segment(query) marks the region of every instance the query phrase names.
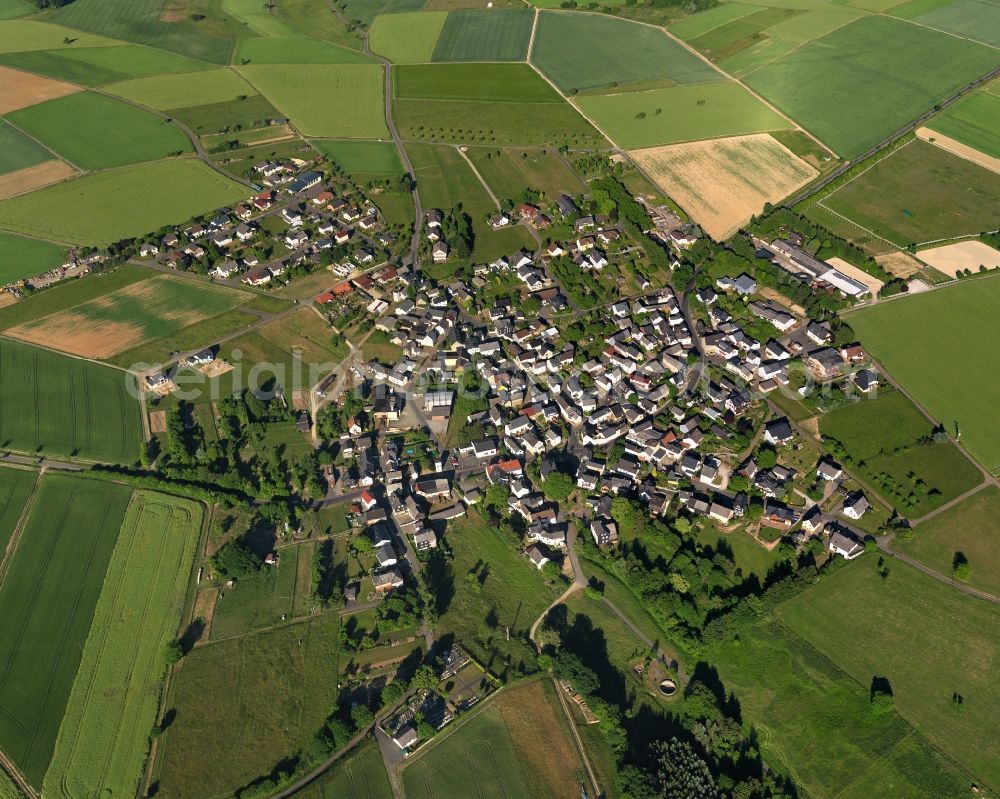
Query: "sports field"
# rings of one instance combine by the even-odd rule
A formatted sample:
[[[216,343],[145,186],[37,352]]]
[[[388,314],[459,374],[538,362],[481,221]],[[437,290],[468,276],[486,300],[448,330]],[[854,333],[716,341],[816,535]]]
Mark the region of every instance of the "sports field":
[[[246,188],[216,173],[203,163],[193,160],[168,160],[101,172],[0,202],[0,229],[37,236],[55,241],[97,245],[145,234],[167,224],[179,224],[198,214],[213,210],[243,198],[248,194]]]
[[[38,165],[53,158],[52,154],[43,147],[16,129],[4,120],[0,120],[0,150],[3,154],[3,158],[0,164],[0,174],[6,174]]]
[[[138,790],[149,743],[148,733],[156,719],[165,666],[164,654],[167,643],[176,637],[201,524],[202,508],[196,502],[139,490],[133,494],[107,572],[76,677],[43,786],[45,795],[70,799],[86,796],[133,796]]]
[[[254,86],[291,120],[300,131],[306,135],[351,138],[388,138],[384,115],[384,83],[382,66],[375,64],[324,64],[313,66],[307,70],[295,66],[285,65],[242,67],[240,71]]]
[[[394,144],[390,142],[322,140],[315,140],[310,143],[351,175],[383,175],[396,177],[403,173],[403,167]]]
[[[767,202],[778,202],[817,176],[815,169],[767,134],[754,134],[699,142],[685,143],[632,151],[631,155],[662,191],[679,203],[710,236],[721,242],[760,211]]]
[[[5,610],[0,623],[0,744],[33,786],[41,786],[54,746],[111,557],[131,493],[129,488],[99,481],[47,473],[42,482],[0,590],[0,601]]]
[[[87,92],[51,100],[10,114],[8,118],[19,128],[31,135],[81,169],[94,170],[152,160],[191,150],[191,143],[182,131],[146,111],[105,96]]]
[[[431,61],[438,38],[448,16],[447,11],[422,11],[379,15],[372,25],[370,33],[370,46],[372,51],[385,57],[397,64],[427,63]]]
[[[466,9],[449,12],[433,52],[433,61],[469,62],[474,61],[522,61],[526,59],[535,15],[532,10],[500,10]]]
[[[0,342],[0,441],[3,447],[23,452],[40,453],[55,456],[69,456],[114,463],[133,463],[137,458],[141,432],[138,401],[128,393],[125,374],[116,370],[9,341]]]
[[[987,468],[995,472],[1000,469],[1000,439],[996,434],[1000,421],[1000,390],[995,379],[1000,370],[1000,355],[995,348],[982,344],[991,340],[993,325],[1000,307],[1000,282],[995,277],[958,284],[947,288],[868,308],[850,317],[850,322],[866,349],[937,419],[953,434],[956,422],[961,433],[961,443]]]
[[[0,286],[24,278],[39,275],[63,263],[65,256],[65,248],[40,240],[0,233]]]
[[[994,229],[996,222],[996,208],[1000,207],[1000,175],[924,141],[914,140],[883,159],[851,181],[823,199],[823,205],[902,247]]]
[[[210,285],[169,275],[158,275],[152,279],[131,285],[118,291],[9,329],[7,335],[32,343],[90,358],[106,359],[150,339],[158,339],[235,307],[247,299],[248,295],[236,289]]]
[[[164,75],[133,79],[108,86],[108,91],[130,100],[162,111],[196,105],[205,105],[235,100],[239,97],[255,94],[255,90],[235,72],[229,68],[176,75]]]
[[[576,12],[542,11],[539,16],[531,57],[531,61],[566,94],[597,88],[649,81],[668,81],[681,85],[725,80],[724,76],[668,36],[660,29],[606,16]]]
[[[134,77],[148,76],[166,73],[184,73],[211,69],[214,65],[157,49],[140,45],[125,45],[113,48],[103,47],[76,47],[68,48],[64,45],[61,49],[40,50],[0,55],[0,62],[54,78],[88,86],[97,86]]]
[[[1000,83],[994,91],[979,90],[951,105],[927,123],[931,129],[995,158],[1000,158]]]
[[[357,799],[392,799],[393,795],[379,749],[374,740],[369,738],[343,758],[339,759],[328,772],[299,792],[300,799],[345,799],[345,797],[357,797]]]
[[[735,82],[724,82],[601,95],[582,95],[575,100],[585,115],[622,148],[631,149],[739,134],[757,133],[793,127],[789,122]]]
[[[286,757],[294,755],[313,738],[335,707],[337,693],[339,618],[334,614],[309,621],[197,648],[188,657],[171,686],[169,702],[177,711],[176,719],[161,739],[158,795],[166,799],[229,795]]]
[[[252,65],[287,64],[319,65],[324,64],[371,64],[372,60],[353,50],[306,36],[288,36],[245,39],[239,45],[235,63]]]
[[[996,51],[978,44],[884,16],[866,16],[812,42],[745,77],[748,84],[845,158],[859,155],[913,119],[932,108],[937,101],[996,66]],[[939,69],[938,64],[948,62],[948,70]]]
[[[38,476],[37,472],[6,467],[0,467],[0,560],[5,551],[18,523]]]
[[[1000,607],[965,595],[904,564],[890,560],[888,579],[880,579],[875,556],[868,556],[851,568],[845,568],[779,607],[779,618],[865,688],[877,674],[890,680],[897,711],[939,749],[972,772],[975,777],[994,790],[1000,786],[1000,761],[996,757],[995,744],[1000,732],[1000,717],[994,712],[1000,697],[1000,685],[995,678],[998,661],[996,632],[1000,627]],[[956,692],[964,698],[961,708],[956,708],[952,698]],[[844,607],[844,597],[850,596],[855,611]]]
[[[554,199],[563,193],[575,195],[584,190],[582,180],[554,150],[528,150],[481,148],[469,148],[467,155],[472,160],[480,174],[497,196],[502,199],[513,198],[528,187],[540,191],[549,199]]]

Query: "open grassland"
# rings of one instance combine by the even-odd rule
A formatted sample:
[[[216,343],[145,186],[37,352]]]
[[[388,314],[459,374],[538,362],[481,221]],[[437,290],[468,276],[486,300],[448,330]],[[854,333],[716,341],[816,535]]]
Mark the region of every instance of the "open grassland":
[[[243,22],[256,33],[262,36],[278,36],[291,34],[295,31],[275,13],[275,5],[264,5],[254,0],[222,0],[222,8],[225,13]]]
[[[53,80],[37,75],[3,66],[0,66],[0,82],[4,87],[4,91],[0,98],[0,114],[4,114],[80,91],[79,87],[62,81]]]
[[[747,76],[747,83],[844,157],[859,155],[963,85],[996,66],[996,51],[978,44],[883,16],[866,16],[816,40]],[[938,69],[941,62],[948,62],[948,70]]]
[[[1000,665],[996,632],[1000,627],[1000,607],[963,594],[904,564],[890,561],[888,578],[881,579],[874,556],[867,556],[851,568],[846,568],[781,606],[777,613],[782,621],[866,689],[876,675],[890,680],[897,711],[931,742],[993,790],[1000,784],[1000,764],[995,755],[995,744],[1000,731],[1000,718],[995,711],[1000,695],[1000,683],[995,679]],[[850,596],[856,611],[844,608],[844,596]],[[957,692],[965,701],[958,707],[952,699]]]
[[[6,20],[35,13],[37,8],[25,0],[0,0],[0,19]]]
[[[668,81],[681,85],[725,80],[724,76],[657,28],[610,17],[574,12],[542,11],[539,16],[530,60],[565,93],[647,81]]]
[[[134,796],[138,791],[149,743],[148,733],[156,720],[165,663],[166,644],[175,638],[182,612],[203,511],[196,502],[140,490],[133,494],[114,549],[75,680],[43,787],[46,796],[74,799],[84,796]]]
[[[123,42],[100,36],[85,33],[69,28],[33,20],[9,20],[0,25],[0,52],[5,53],[53,49],[70,49],[121,45]],[[67,44],[65,40],[70,40],[73,44]]]
[[[662,191],[678,203],[715,240],[724,240],[761,210],[765,204],[778,202],[817,176],[817,171],[767,134],[756,134],[632,151],[631,155]]]
[[[158,275],[151,279],[7,330],[7,335],[26,341],[90,358],[105,359],[150,339],[157,339],[233,308],[249,297],[242,291],[166,275]]]
[[[403,173],[403,168],[397,151],[393,142],[357,141],[315,140],[311,144],[332,160],[346,172],[352,175],[383,175],[397,177]]]
[[[382,66],[375,64],[325,64],[311,67],[308,71],[288,65],[242,67],[241,71],[255,87],[289,118],[301,132],[307,135],[352,138],[387,138],[388,132],[384,117],[384,83]]]
[[[0,590],[0,601],[5,610],[0,622],[0,744],[33,786],[40,786],[49,762],[111,556],[132,490],[110,483],[50,474],[44,476]]]
[[[114,463],[132,463],[137,457],[141,433],[138,403],[128,392],[126,375],[116,370],[4,340],[0,342],[0,441],[4,448],[57,456],[69,456]]]
[[[953,434],[956,423],[961,433],[961,443],[990,471],[1000,469],[1000,439],[996,434],[1000,421],[1000,388],[994,378],[1000,371],[1000,355],[994,347],[983,345],[991,339],[993,327],[1000,305],[1000,280],[988,278],[951,286],[942,290],[872,307],[852,316],[850,322],[866,349],[937,419]]]
[[[425,752],[412,759],[403,772],[402,779],[407,799],[439,799],[460,795],[468,786],[477,785],[480,796],[516,799],[528,799],[529,795],[509,732],[501,714],[495,707],[491,707],[446,734]]]
[[[1000,47],[1000,17],[994,4],[988,0],[951,0],[951,2],[935,2],[929,4],[920,0],[915,0],[893,10],[891,14],[965,38],[971,39],[996,47]]]
[[[466,9],[449,12],[433,52],[433,61],[471,62],[476,61],[524,61],[527,57],[535,13],[528,9],[508,11],[504,10]]]
[[[202,105],[226,102],[257,93],[236,73],[228,68],[176,75],[161,75],[135,79],[108,86],[108,91],[135,102],[160,110],[164,110],[189,107],[193,104]]]
[[[888,790],[897,799],[960,799],[968,794],[968,780],[896,714],[878,714],[872,709],[868,690],[872,675],[865,675],[862,685],[845,678],[830,660],[778,622],[769,622],[741,631],[739,639],[711,647],[710,662],[717,667],[726,689],[739,696],[743,718],[755,726],[765,760],[789,771],[798,786],[814,799],[841,797],[864,799]],[[829,617],[831,622],[845,617],[865,617],[877,623],[877,616],[867,614],[860,602],[840,607]],[[913,655],[908,643],[901,648]],[[872,674],[884,674],[878,668]]]
[[[177,711],[176,719],[162,738],[158,773],[159,795],[167,799],[227,795],[269,771],[285,757],[293,755],[313,738],[335,707],[337,692],[339,618],[329,615],[318,619],[197,648],[186,658],[171,687],[169,705]]]
[[[896,541],[893,546],[942,574],[948,575],[952,572],[956,553],[961,553],[972,567],[972,575],[969,584],[1000,597],[1000,533],[996,521],[1000,516],[1000,490],[995,486],[988,486],[947,511],[917,526],[911,541]]]
[[[34,486],[38,476],[37,472],[6,467],[0,467],[0,560],[2,560]]]
[[[184,73],[211,69],[214,65],[161,50],[139,45],[124,45],[120,47],[77,47],[4,54],[0,56],[0,62],[21,69],[87,86],[98,86],[135,77],[156,75],[166,73]]]
[[[297,33],[335,43],[359,51],[362,46],[361,40],[357,33],[349,31],[334,13],[332,8],[323,4],[317,5],[314,0],[283,0],[275,6],[271,6],[273,13],[284,23]],[[245,3],[253,0],[240,0]]]
[[[83,31],[154,46],[194,58],[220,64],[228,63],[235,37],[246,35],[245,28],[239,22],[224,15],[219,4],[206,2],[190,8],[190,13],[199,13],[202,19],[192,20],[185,2],[170,2],[163,0],[77,0],[54,11],[50,18],[55,22]]]
[[[528,150],[480,148],[470,148],[467,154],[496,196],[502,199],[515,198],[523,189],[530,188],[542,192],[548,199],[554,199],[563,193],[575,195],[583,191],[584,185],[581,180],[565,161],[553,150]]]
[[[379,747],[372,738],[367,738],[363,743],[335,763],[328,772],[302,790],[297,794],[303,799],[391,799],[393,795]]]
[[[994,158],[1000,158],[1000,95],[983,90],[979,90],[953,104],[927,123],[932,130],[961,142]]]
[[[274,65],[287,64],[318,65],[325,64],[371,64],[372,60],[354,50],[306,36],[290,36],[247,39],[239,44],[236,62],[242,64]]]
[[[822,200],[823,205],[901,246],[972,234],[996,227],[996,210],[1000,205],[1000,175],[924,141],[913,140]]]
[[[87,92],[70,95],[12,113],[7,118],[18,127],[44,144],[81,169],[95,170],[152,160],[191,150],[190,141],[180,130],[146,111],[105,96]]]
[[[820,417],[821,433],[840,442],[855,461],[865,463],[859,469],[870,484],[880,472],[889,475],[908,497],[895,496],[890,487],[876,482],[877,489],[906,516],[918,518],[977,485],[981,479],[979,472],[953,443],[927,443],[932,425],[902,393],[885,388],[876,399],[864,399],[838,408]],[[909,477],[911,473],[938,493],[921,494]],[[863,336],[861,341],[868,346]]]
[[[6,234],[0,233],[0,285],[41,274],[63,263],[65,255],[65,248],[47,242]]]
[[[251,89],[249,95],[241,95],[242,99],[235,99],[207,104],[168,109],[168,115],[187,125],[197,134],[202,135],[225,131],[234,131],[226,135],[226,140],[239,139],[239,135],[235,131],[241,129],[246,136],[252,129],[266,128],[276,136],[278,130],[288,131],[287,124],[281,128],[271,126],[271,121],[284,116],[277,109],[255,90]],[[302,142],[296,142],[300,147]]]
[[[198,214],[222,207],[245,197],[247,189],[215,172],[203,163],[193,160],[170,160],[105,171],[0,202],[0,229],[51,239],[55,241],[97,245],[145,234],[167,224],[179,224]]]
[[[446,11],[425,11],[378,15],[372,25],[370,33],[370,46],[372,51],[387,58],[395,64],[407,64],[426,63],[431,61],[437,41],[448,15]]]
[[[0,152],[4,153],[0,164],[0,174],[7,174],[29,168],[45,162],[53,158],[52,154],[39,144],[22,133],[4,120],[0,120]]]
[[[346,0],[346,15],[349,19],[361,21],[364,25],[371,25],[377,15],[389,12],[395,13],[419,11],[424,5],[425,0]]]
[[[724,82],[601,95],[583,95],[575,101],[587,117],[591,120],[620,147],[631,149],[740,134],[757,133],[792,127],[789,122],[735,82]]]

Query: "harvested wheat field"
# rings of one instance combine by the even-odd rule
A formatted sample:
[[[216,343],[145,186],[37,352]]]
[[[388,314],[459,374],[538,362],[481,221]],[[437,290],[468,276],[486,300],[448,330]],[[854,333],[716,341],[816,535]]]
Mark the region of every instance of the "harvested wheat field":
[[[780,201],[818,175],[815,169],[767,134],[754,134],[636,150],[629,153],[660,189],[681,205],[712,238],[720,241],[727,238],[763,209],[764,203]]]
[[[866,285],[871,293],[872,297],[876,297],[884,283],[873,276],[853,265],[838,257],[832,257],[825,260],[843,274]]]
[[[916,136],[921,139],[937,146],[952,154],[977,164],[991,171],[1000,173],[1000,159],[989,155],[949,137],[936,132],[928,128],[922,127],[916,130]]]
[[[939,271],[954,278],[960,271],[967,269],[977,273],[982,265],[989,269],[1000,267],[1000,252],[980,241],[970,240],[953,244],[921,250],[917,254],[920,259]]]
[[[61,181],[74,177],[78,174],[71,166],[61,160],[51,160],[29,167],[5,174],[0,175],[0,200],[27,193]]]
[[[917,260],[906,252],[900,251],[875,256],[875,260],[884,269],[895,277],[906,279],[911,277],[922,269],[923,265]]]
[[[56,98],[81,91],[80,87],[66,82],[55,80],[4,66],[0,66],[0,84],[5,88],[0,95],[0,115]]]

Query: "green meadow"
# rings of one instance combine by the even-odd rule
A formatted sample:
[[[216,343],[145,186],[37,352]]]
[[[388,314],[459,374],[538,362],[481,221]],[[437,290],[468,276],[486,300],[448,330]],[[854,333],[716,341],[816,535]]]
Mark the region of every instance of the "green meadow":
[[[64,247],[35,239],[0,233],[0,285],[41,274],[63,263],[66,252]]]

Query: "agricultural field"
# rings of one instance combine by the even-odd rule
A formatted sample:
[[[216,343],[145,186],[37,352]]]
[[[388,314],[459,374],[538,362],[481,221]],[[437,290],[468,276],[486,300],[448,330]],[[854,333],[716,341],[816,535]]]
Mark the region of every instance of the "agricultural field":
[[[303,133],[309,136],[355,138],[389,138],[384,116],[384,83],[382,66],[375,64],[324,64],[314,66],[307,70],[287,65],[241,67],[241,73]]]
[[[445,11],[424,11],[416,12],[380,14],[372,24],[370,32],[370,46],[372,51],[381,55],[397,64],[410,64],[427,63],[431,61],[439,35],[449,14]]]
[[[977,485],[981,478],[978,470],[961,453],[953,443],[929,443],[925,441],[931,432],[931,424],[901,392],[880,387],[877,399],[864,399],[836,408],[820,418],[820,430],[823,435],[838,440],[857,462],[864,462],[862,476],[870,477],[884,471],[908,492],[915,487],[907,476],[912,473],[940,494],[927,496],[915,495],[910,506],[899,497],[894,497],[886,487],[879,487],[884,496],[899,508],[901,515],[918,518]],[[861,340],[866,348],[871,348],[863,334]]]
[[[176,719],[160,740],[161,754],[158,763],[159,796],[169,799],[227,795],[271,770],[283,758],[294,754],[311,740],[334,709],[337,695],[339,619],[332,614],[320,618],[197,648],[189,654],[171,686],[169,704],[178,711]]]
[[[996,222],[995,208],[1000,207],[1000,174],[994,173],[918,138],[901,147],[849,182],[822,199],[821,204],[903,248],[911,243],[923,243],[975,233],[991,228]]]
[[[33,471],[4,467],[0,467],[0,559],[1,561],[37,480],[38,474]]]
[[[171,160],[137,165],[98,173],[48,187],[33,193],[0,201],[0,229],[49,239],[55,241],[97,245],[145,234],[167,224],[179,224],[198,214],[227,205],[245,197],[248,189],[214,172],[203,163],[193,160]]]
[[[941,290],[870,308],[851,316],[850,323],[865,347],[921,404],[953,434],[958,424],[962,445],[987,468],[995,472],[1000,468],[1000,440],[996,435],[1000,419],[1000,395],[993,377],[1000,369],[1000,358],[993,347],[984,347],[982,342],[990,340],[993,320],[1000,305],[1000,280],[988,278],[954,285]]]
[[[58,456],[72,456],[87,460],[130,464],[137,459],[141,432],[138,401],[129,395],[126,375],[116,370],[2,339],[0,348],[0,445],[12,450]]]
[[[725,77],[659,29],[606,16],[574,12],[542,11],[539,15],[530,61],[536,66],[565,93],[572,94],[588,90],[657,81],[675,85],[724,81]]]
[[[765,203],[780,201],[815,178],[819,172],[766,133],[632,151],[631,155],[659,189],[676,201],[710,236],[719,241],[726,239],[753,216],[761,211]]]
[[[43,147],[16,129],[4,120],[0,120],[0,151],[4,154],[0,169],[0,173],[5,174],[18,171],[32,167],[52,159],[52,154]]]
[[[79,48],[118,46],[125,43],[105,37],[88,34],[62,26],[34,20],[7,20],[0,24],[0,53],[8,53],[39,50]],[[66,40],[70,40],[73,44],[67,45]]]
[[[297,793],[302,799],[392,799],[393,795],[379,747],[372,738],[368,738],[353,751],[337,761],[329,771],[318,779]]]
[[[35,13],[38,9],[25,0],[0,0],[0,19],[4,20]]]
[[[857,156],[921,114],[932,108],[934,104],[971,80],[991,70],[996,64],[996,51],[975,43],[883,16],[866,16],[811,42],[745,77],[748,84],[845,158]],[[937,68],[942,59],[950,65],[947,71]],[[936,58],[928,58],[927,53],[936,53]]]
[[[995,632],[1000,624],[1000,607],[965,595],[904,564],[890,560],[888,578],[881,578],[874,556],[868,556],[851,568],[845,568],[780,606],[778,616],[791,630],[822,652],[860,685],[867,687],[876,675],[889,679],[898,713],[939,749],[994,791],[1000,784],[1000,763],[995,756],[995,743],[1000,732],[1000,717],[994,712],[1000,697],[1000,687],[995,678],[998,657]],[[849,595],[853,605],[864,612],[845,612],[844,600]],[[965,700],[958,708],[952,698],[957,692]],[[930,791],[924,795],[943,795]]]
[[[346,4],[347,8],[346,13],[349,18],[370,26],[377,15],[389,12],[395,13],[419,11],[425,5],[425,0],[347,0]]]
[[[930,27],[996,47],[1000,47],[1000,20],[992,3],[987,0],[933,0],[929,3],[924,0],[912,0],[891,10],[890,14]]]
[[[108,97],[88,92],[71,95],[39,104],[8,115],[9,121],[53,150],[73,165],[85,170],[94,170],[148,161],[191,150],[191,143],[182,131],[146,111]]]
[[[710,662],[716,666],[727,689],[739,697],[743,718],[753,724],[758,733],[764,758],[779,770],[786,769],[805,794],[816,799],[865,799],[887,790],[900,799],[959,799],[968,795],[968,779],[898,715],[873,713],[869,693],[872,676],[886,673],[880,668],[849,680],[830,659],[776,620],[742,630],[738,639],[711,648]],[[840,606],[828,612],[824,624],[845,620],[880,625],[881,615],[858,610],[867,607],[859,600],[847,609],[840,594]],[[936,663],[936,645],[924,652],[927,663]],[[899,650],[912,660],[914,649],[908,644]],[[870,567],[875,564],[862,561],[858,566]],[[881,607],[879,596],[871,597]]]
[[[611,94],[579,96],[575,101],[581,111],[621,148],[632,149],[739,134],[759,133],[792,127],[791,123],[735,82],[714,83]]]
[[[390,142],[322,140],[315,140],[310,143],[322,153],[332,160],[347,173],[353,176],[386,176],[397,177],[403,174],[403,167],[394,144]]]
[[[266,99],[251,89],[251,93],[239,99],[180,108],[167,109],[167,114],[188,126],[199,136],[228,130],[233,131],[238,130],[245,135],[251,130],[263,127],[273,132],[283,129],[271,126],[272,121],[284,116]],[[239,138],[239,134],[234,133],[226,136],[227,141]],[[296,141],[297,146],[302,146],[301,141]],[[227,157],[230,152],[226,150]]]
[[[80,88],[72,84],[43,77],[4,66],[0,66],[0,80],[6,89],[0,100],[0,114],[5,114],[40,103],[78,92]]]
[[[161,75],[134,79],[111,85],[107,90],[124,98],[162,111],[190,107],[193,99],[197,100],[197,105],[205,105],[236,100],[240,97],[256,94],[254,90],[235,72],[228,68],[177,75]]]
[[[156,720],[165,667],[165,646],[176,637],[204,511],[196,502],[140,490],[132,495],[94,614],[94,624],[86,643],[43,787],[46,796],[74,799],[81,796],[131,796],[138,791],[149,743],[148,734]]]
[[[927,126],[936,133],[949,137],[990,157],[1000,159],[1000,83],[994,82],[995,90],[981,89],[954,103],[928,122]]]
[[[65,248],[43,241],[0,233],[0,286],[28,277],[36,276],[62,264],[65,258]]]
[[[356,51],[307,36],[290,36],[247,39],[242,41],[239,45],[235,62],[242,65],[270,65],[291,64],[312,65],[335,64],[373,64],[372,60]]]
[[[556,151],[479,148],[470,148],[467,154],[483,178],[497,197],[504,199],[513,198],[528,187],[542,192],[545,197],[553,199],[564,193],[575,195],[584,190],[584,185],[579,177]]]
[[[335,43],[359,51],[362,46],[361,40],[357,33],[348,31],[328,6],[318,5],[312,0],[283,0],[279,4],[271,7],[272,14],[297,33]],[[245,4],[254,0],[237,0]],[[228,3],[233,0],[223,0]]]
[[[169,275],[158,275],[148,280],[133,284],[121,290],[6,330],[7,335],[25,341],[89,358],[106,359],[150,339],[158,339],[236,307],[250,296],[242,291]]]
[[[212,69],[215,65],[141,45],[124,45],[119,47],[77,47],[57,49],[37,50],[0,55],[0,63],[26,70],[53,78],[87,86],[98,86],[135,77],[150,76],[168,73],[186,73]]]
[[[33,166],[0,175],[0,200],[7,199],[31,192],[77,176],[80,173],[68,164],[60,160],[52,159]]]
[[[534,11],[525,9],[513,11],[472,9],[451,11],[447,17],[433,52],[433,61],[471,62],[524,61],[528,55],[528,48],[535,16]]]
[[[483,186],[456,148],[442,145],[408,144],[406,148],[412,163],[422,202],[426,207],[449,210],[460,203],[474,220],[494,207]]]
[[[68,701],[112,553],[129,501],[131,489],[101,481],[50,474],[42,477],[38,493],[0,589],[0,599],[6,611],[0,619],[0,672],[4,676],[0,684],[0,744],[32,785],[41,786]]]

